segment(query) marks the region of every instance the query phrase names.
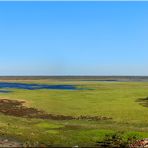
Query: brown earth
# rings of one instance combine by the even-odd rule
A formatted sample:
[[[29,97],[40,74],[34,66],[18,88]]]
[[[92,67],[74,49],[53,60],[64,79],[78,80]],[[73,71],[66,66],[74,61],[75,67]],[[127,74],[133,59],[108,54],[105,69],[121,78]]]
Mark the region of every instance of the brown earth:
[[[0,147],[6,147],[4,148],[9,147],[23,147],[21,146],[23,145],[18,142],[6,139],[0,139]]]
[[[144,139],[135,141],[135,142],[129,145],[130,148],[141,148],[148,147],[148,138],[146,138]]]
[[[113,119],[109,117],[99,116],[83,116],[83,115],[76,117],[63,115],[59,115],[49,114],[43,111],[39,110],[35,108],[31,108],[30,106],[30,108],[23,105],[26,102],[24,101],[13,100],[5,99],[0,99],[0,113],[2,113],[6,115],[14,116],[18,117],[35,118],[45,119],[60,120],[93,120],[97,121],[100,120],[104,120]]]

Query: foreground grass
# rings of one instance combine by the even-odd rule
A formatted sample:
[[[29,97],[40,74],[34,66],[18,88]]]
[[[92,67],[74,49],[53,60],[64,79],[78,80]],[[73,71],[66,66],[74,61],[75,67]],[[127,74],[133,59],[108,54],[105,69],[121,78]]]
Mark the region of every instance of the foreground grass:
[[[101,116],[112,117],[112,120],[102,121],[90,121],[84,120],[76,121],[78,120],[64,121],[47,120],[35,119],[30,119],[17,117],[7,116],[0,114],[0,132],[1,136],[8,137],[12,137],[23,142],[28,140],[31,144],[37,142],[55,146],[71,146],[75,145],[86,146],[90,146],[95,145],[96,142],[102,140],[106,134],[110,134],[116,132],[121,132],[124,138],[126,139],[131,136],[135,135],[140,138],[148,137],[148,108],[143,106],[135,101],[139,98],[144,98],[148,96],[148,83],[144,82],[111,82],[107,83],[103,82],[63,81],[50,81],[52,82],[44,81],[34,81],[34,83],[59,84],[74,84],[79,87],[88,88],[83,90],[25,90],[13,89],[13,93],[4,94],[0,94],[0,98],[4,98],[18,100],[26,100],[26,106],[37,108],[40,110],[43,110],[49,113],[60,115],[69,115],[73,116],[88,115],[94,116],[96,115]]]

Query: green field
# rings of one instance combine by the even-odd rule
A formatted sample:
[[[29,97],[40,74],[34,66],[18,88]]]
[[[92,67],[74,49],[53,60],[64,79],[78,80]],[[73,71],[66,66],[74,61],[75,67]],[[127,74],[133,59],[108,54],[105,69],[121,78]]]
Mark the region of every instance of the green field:
[[[62,115],[69,116],[78,117],[82,115],[87,116],[100,116],[109,117],[113,119],[101,120],[96,121],[83,119],[77,120],[60,120],[42,119],[10,116],[0,113],[0,136],[15,139],[22,142],[26,142],[33,145],[38,144],[38,143],[50,146],[73,146],[77,145],[82,146],[95,146],[97,142],[102,140],[106,134],[118,133],[120,132],[125,139],[135,134],[139,138],[148,138],[148,106],[147,108],[148,101],[146,99],[140,102],[136,100],[148,97],[148,82],[108,82],[86,81],[80,81],[44,80],[31,80],[33,81],[18,80],[17,82],[49,84],[68,84],[75,85],[79,88],[86,88],[81,90],[49,90],[45,89],[41,90],[34,90],[12,89],[11,88],[12,92],[8,93],[0,93],[0,99],[21,100],[26,101],[25,106],[34,108],[45,111],[47,113],[55,115]]]

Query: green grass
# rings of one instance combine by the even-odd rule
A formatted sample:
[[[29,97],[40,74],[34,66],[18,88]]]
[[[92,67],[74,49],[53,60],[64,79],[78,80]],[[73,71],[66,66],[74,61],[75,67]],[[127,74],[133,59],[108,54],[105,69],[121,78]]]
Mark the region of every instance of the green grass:
[[[75,81],[43,81],[35,80],[32,82],[30,81],[29,83],[35,83],[58,84],[73,84],[83,88],[89,88],[91,89],[81,90],[27,90],[13,89],[13,93],[4,94],[0,94],[0,98],[15,99],[22,100],[26,100],[26,105],[30,107],[38,108],[39,110],[43,110],[49,113],[76,116],[85,115],[96,116],[94,115],[112,117],[112,120],[104,121],[90,121],[82,120],[78,121],[74,120],[68,121],[43,120],[39,119],[30,119],[7,116],[0,114],[0,132],[1,136],[10,137],[22,141],[28,141],[32,143],[38,142],[56,146],[71,146],[75,145],[86,146],[90,146],[95,145],[96,142],[103,139],[106,134],[110,133],[119,132],[123,132],[123,136],[126,138],[132,135],[138,135],[139,138],[148,137],[148,108],[141,105],[135,101],[139,98],[144,98],[148,96],[148,82],[113,82],[105,83],[107,82]]]

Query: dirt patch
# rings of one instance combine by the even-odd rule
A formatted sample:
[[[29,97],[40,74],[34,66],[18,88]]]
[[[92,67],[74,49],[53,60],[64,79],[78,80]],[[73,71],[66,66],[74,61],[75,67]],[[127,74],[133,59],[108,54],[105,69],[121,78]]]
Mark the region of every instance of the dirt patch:
[[[130,148],[141,148],[148,147],[148,138],[146,138],[144,139],[135,141],[135,142],[129,145]]]
[[[0,99],[0,112],[6,115],[9,115],[21,117],[23,116],[24,117],[30,115],[35,115],[39,113],[39,111],[33,108],[28,108],[24,106],[23,107],[23,103],[25,103],[25,101],[10,100],[6,99]]]
[[[92,120],[96,121],[101,120],[108,120],[113,118],[101,116],[82,116],[82,115],[77,117],[61,115],[57,115],[49,114],[45,112],[34,108],[30,108],[23,105],[26,102],[24,101],[13,100],[5,99],[0,99],[0,113],[2,113],[6,115],[14,116],[18,117],[35,118],[45,119],[60,120]]]
[[[18,142],[6,139],[0,139],[0,147],[6,147],[4,148],[9,147],[23,147],[21,146],[23,145]]]
[[[144,97],[146,98],[140,98],[135,101],[137,102],[141,105],[145,107],[148,107],[148,97]]]

